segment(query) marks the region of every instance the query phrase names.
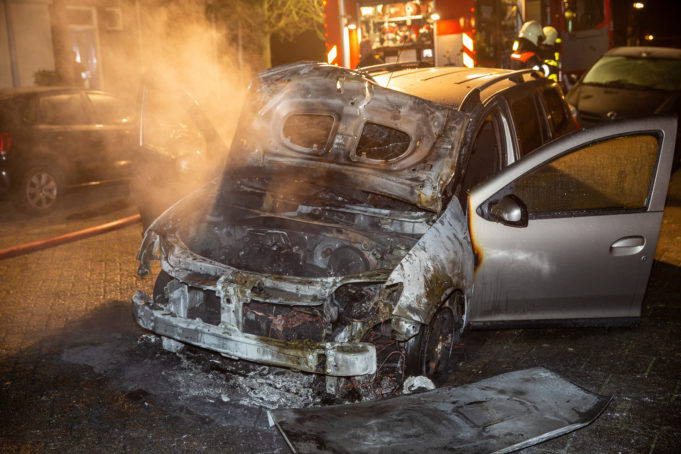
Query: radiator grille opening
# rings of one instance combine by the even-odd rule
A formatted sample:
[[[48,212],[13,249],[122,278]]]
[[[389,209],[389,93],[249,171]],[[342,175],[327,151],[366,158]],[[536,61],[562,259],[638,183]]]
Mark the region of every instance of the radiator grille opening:
[[[203,290],[204,296],[202,304],[195,307],[190,307],[187,311],[187,318],[192,319],[198,319],[206,323],[213,325],[219,325],[221,319],[220,300],[214,291]]]
[[[270,304],[252,301],[243,305],[243,332],[250,334],[287,341],[296,340],[324,341],[324,322],[321,310],[316,308],[307,308]]]

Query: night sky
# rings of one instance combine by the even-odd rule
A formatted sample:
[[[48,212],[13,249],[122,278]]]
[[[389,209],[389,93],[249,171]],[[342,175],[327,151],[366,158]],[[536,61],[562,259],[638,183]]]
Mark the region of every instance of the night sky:
[[[681,47],[681,0],[641,0],[645,5],[644,9],[638,10],[633,9],[634,0],[612,0],[615,32],[615,45],[626,45],[626,34],[628,25],[635,29],[637,19],[641,36],[651,34],[655,37],[651,44],[657,46]]]

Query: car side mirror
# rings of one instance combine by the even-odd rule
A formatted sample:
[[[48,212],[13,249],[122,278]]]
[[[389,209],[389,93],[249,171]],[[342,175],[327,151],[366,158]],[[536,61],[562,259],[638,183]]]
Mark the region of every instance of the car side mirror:
[[[526,205],[516,196],[512,194],[505,196],[498,201],[490,203],[490,208],[489,212],[494,220],[502,223],[502,224],[514,227],[526,227],[528,224],[528,213]]]

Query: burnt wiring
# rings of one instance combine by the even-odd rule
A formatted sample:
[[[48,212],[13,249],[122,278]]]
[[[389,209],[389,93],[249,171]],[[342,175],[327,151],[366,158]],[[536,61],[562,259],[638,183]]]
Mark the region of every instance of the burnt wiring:
[[[363,382],[361,378],[352,377],[341,388],[344,395],[358,394],[364,398],[381,398],[385,396],[401,394],[401,387],[405,379],[406,356],[397,340],[390,338],[388,328],[390,324],[382,323],[365,334],[362,340],[376,345],[377,370],[371,381]]]
[[[269,331],[267,337],[282,340],[286,340],[286,330],[293,330],[304,325],[313,325],[321,331],[323,331],[324,327],[323,321],[320,317],[304,313],[296,310],[292,310],[285,314],[268,314],[249,307],[249,312],[257,315],[269,321]]]

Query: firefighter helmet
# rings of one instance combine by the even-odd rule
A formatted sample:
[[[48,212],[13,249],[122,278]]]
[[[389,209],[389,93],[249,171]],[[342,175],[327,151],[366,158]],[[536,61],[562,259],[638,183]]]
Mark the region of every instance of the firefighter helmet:
[[[524,23],[521,28],[518,37],[523,38],[529,41],[536,46],[539,46],[540,42],[540,38],[544,39],[544,37],[541,25],[536,21],[532,20]]]
[[[543,28],[543,34],[545,37],[543,43],[547,45],[554,45],[556,42],[558,36],[558,32],[557,31],[554,27],[550,26],[546,26],[544,27]]]

